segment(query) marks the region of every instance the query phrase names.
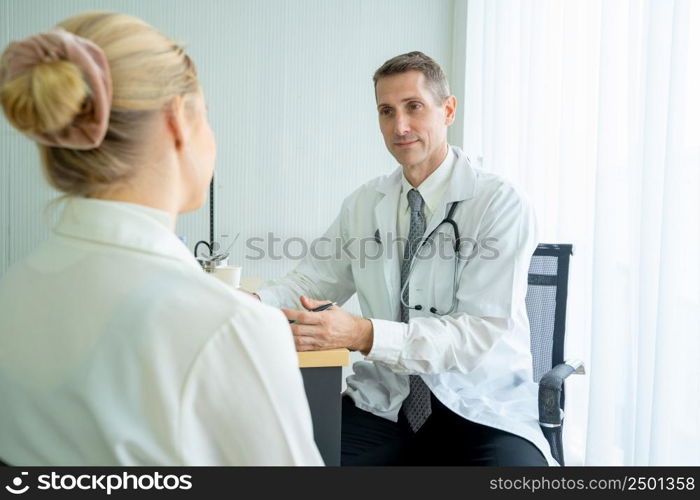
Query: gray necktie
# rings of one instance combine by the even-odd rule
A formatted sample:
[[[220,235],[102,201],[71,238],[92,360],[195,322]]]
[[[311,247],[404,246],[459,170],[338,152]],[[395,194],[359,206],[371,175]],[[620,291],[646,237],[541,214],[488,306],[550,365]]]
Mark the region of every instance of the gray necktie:
[[[426,222],[423,213],[423,199],[417,190],[411,189],[407,194],[411,214],[409,234],[404,252],[404,256],[401,267],[401,285],[402,289],[408,279],[411,262],[417,250],[426,228]],[[413,431],[417,432],[431,414],[430,391],[419,375],[409,375],[410,393],[403,403],[402,409]],[[401,304],[401,322],[408,323],[409,318],[409,309]],[[403,294],[403,303],[410,305],[409,298],[409,286],[407,286]]]

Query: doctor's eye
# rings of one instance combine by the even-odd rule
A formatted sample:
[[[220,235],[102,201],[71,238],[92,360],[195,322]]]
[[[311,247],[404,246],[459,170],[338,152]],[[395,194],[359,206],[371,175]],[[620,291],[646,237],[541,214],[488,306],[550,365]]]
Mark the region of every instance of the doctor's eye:
[[[379,115],[382,116],[391,116],[391,115],[393,112],[394,111],[390,108],[381,108],[379,111]]]
[[[422,103],[418,102],[411,102],[410,104],[409,102],[408,108],[413,111],[416,111],[422,109],[423,106]]]

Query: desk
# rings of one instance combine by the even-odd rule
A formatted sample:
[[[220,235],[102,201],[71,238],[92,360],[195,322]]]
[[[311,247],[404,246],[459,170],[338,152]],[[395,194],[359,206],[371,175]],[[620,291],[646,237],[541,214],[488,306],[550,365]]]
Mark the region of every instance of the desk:
[[[340,466],[341,418],[341,406],[342,366],[349,365],[349,351],[345,349],[302,352],[297,353],[313,423],[315,441],[326,465],[333,466]]]

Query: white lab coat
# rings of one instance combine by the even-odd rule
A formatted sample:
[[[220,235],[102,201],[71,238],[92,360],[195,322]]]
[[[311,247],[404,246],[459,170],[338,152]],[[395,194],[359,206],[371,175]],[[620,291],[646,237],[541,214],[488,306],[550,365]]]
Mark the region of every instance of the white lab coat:
[[[70,199],[52,237],[26,258],[12,267],[0,281],[0,459],[14,465],[149,465],[323,465],[313,438],[311,418],[288,324],[282,313],[234,290],[205,273],[168,226],[169,214],[138,205],[86,199]]]
[[[302,294],[343,303],[357,291],[363,316],[372,319],[374,326],[374,344],[366,360],[354,364],[354,374],[347,379],[347,393],[358,407],[394,421],[409,390],[408,374],[419,374],[441,402],[466,419],[516,434],[534,443],[552,465],[556,465],[538,423],[537,386],[533,381],[529,326],[525,303],[529,262],[537,243],[534,216],[526,201],[512,186],[496,175],[474,168],[461,150],[453,146],[457,159],[442,205],[427,223],[426,236],[444,219],[452,202],[460,202],[454,216],[464,245],[458,271],[456,311],[439,317],[429,311],[433,306],[442,311],[449,309],[453,299],[454,259],[436,257],[417,261],[409,285],[410,305],[422,304],[422,311],[411,310],[409,324],[400,323],[400,262],[396,246],[387,243],[396,239],[397,210],[402,176],[401,168],[361,186],[344,201],[339,215],[324,236],[324,246],[319,246],[285,278],[268,283],[259,293],[264,302],[279,307],[300,307],[298,296]],[[444,224],[437,230],[448,239],[453,239],[451,226]],[[478,241],[480,253],[475,255],[469,242]],[[449,245],[443,245],[445,256],[450,258]]]

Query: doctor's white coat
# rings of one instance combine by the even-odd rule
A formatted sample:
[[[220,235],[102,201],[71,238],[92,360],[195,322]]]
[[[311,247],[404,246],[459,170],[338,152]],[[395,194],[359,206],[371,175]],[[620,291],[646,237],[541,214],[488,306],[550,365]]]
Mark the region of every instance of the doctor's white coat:
[[[409,390],[408,374],[420,374],[437,398],[449,408],[469,420],[519,435],[535,444],[553,466],[557,464],[538,425],[537,386],[533,381],[529,326],[525,303],[529,262],[537,244],[534,214],[522,195],[500,177],[472,167],[461,149],[452,147],[457,158],[443,202],[427,223],[426,236],[442,222],[453,202],[460,202],[453,217],[459,228],[462,247],[456,271],[452,248],[453,232],[448,224],[442,224],[434,236],[438,247],[425,246],[426,258],[416,260],[409,287],[410,305],[422,304],[422,310],[411,310],[409,324],[400,323],[400,260],[396,241],[397,212],[402,176],[401,167],[360,187],[343,202],[340,213],[325,234],[321,244],[286,277],[269,283],[258,293],[264,302],[279,307],[300,307],[299,296],[303,294],[321,300],[327,299],[342,303],[357,293],[363,316],[372,320],[374,327],[374,344],[366,360],[354,364],[354,374],[347,379],[347,393],[358,407],[394,421]],[[431,314],[430,307],[446,312],[453,301],[453,277],[457,272],[456,309],[448,315]]]

